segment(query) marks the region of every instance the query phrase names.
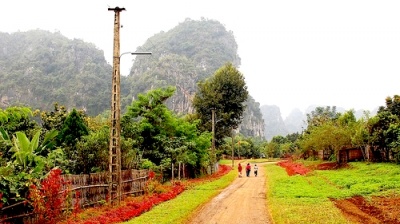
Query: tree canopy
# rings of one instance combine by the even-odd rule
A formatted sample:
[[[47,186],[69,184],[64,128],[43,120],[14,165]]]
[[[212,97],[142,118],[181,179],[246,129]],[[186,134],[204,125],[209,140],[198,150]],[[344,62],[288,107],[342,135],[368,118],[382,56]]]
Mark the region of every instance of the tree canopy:
[[[211,130],[212,126],[211,118],[213,109],[216,113],[216,133],[217,145],[219,145],[224,136],[230,136],[231,131],[237,128],[241,122],[243,117],[243,113],[245,109],[245,103],[248,97],[247,87],[243,75],[231,63],[227,63],[215,72],[214,76],[198,84],[199,91],[196,94],[194,98],[193,104],[201,121],[203,131],[204,130]]]

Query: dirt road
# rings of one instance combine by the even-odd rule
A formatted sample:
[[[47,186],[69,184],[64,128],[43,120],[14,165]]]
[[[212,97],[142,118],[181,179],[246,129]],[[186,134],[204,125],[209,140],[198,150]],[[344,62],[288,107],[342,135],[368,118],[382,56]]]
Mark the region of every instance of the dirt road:
[[[256,164],[259,166],[257,178],[254,176],[253,169],[250,176],[246,178],[245,171],[242,171],[244,175],[240,178],[236,178],[230,185],[208,203],[201,208],[195,217],[187,222],[191,224],[266,224],[271,223],[269,213],[268,215],[266,200],[266,179],[264,171],[263,164]],[[253,168],[254,164],[251,164]]]

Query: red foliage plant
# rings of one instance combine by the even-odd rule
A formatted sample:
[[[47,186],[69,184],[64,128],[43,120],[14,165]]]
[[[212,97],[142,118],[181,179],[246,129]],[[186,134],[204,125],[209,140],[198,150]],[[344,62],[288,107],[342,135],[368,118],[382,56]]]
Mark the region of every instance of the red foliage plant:
[[[73,211],[75,218],[77,214],[80,210],[79,197],[80,199],[80,193],[81,192],[77,191],[75,193],[75,198],[76,198],[75,202],[73,206],[74,206],[74,209]]]
[[[151,170],[150,170],[148,175],[149,177],[149,179],[153,179],[155,176],[155,172]]]
[[[36,223],[51,224],[56,223],[61,220],[63,204],[67,196],[67,191],[62,192],[62,186],[66,184],[64,180],[61,176],[61,170],[57,168],[50,171],[49,175],[41,182],[40,188],[33,184],[30,187],[28,199],[30,199],[32,205],[34,209],[33,213],[34,212],[37,216]]]
[[[117,223],[129,220],[149,210],[156,205],[174,198],[185,190],[185,185],[180,182],[174,182],[174,185],[167,187],[168,186],[163,187],[165,191],[155,191],[151,194],[147,194],[140,200],[136,200],[130,201],[126,200],[122,205],[114,208],[108,208],[100,215],[88,218],[84,220],[70,219],[65,222],[71,224],[96,224]],[[212,175],[199,179],[204,180],[210,180],[217,179],[222,176],[228,173],[231,169],[231,167],[226,165],[220,165],[220,170]],[[150,178],[149,182],[155,181]],[[188,182],[192,183],[195,181],[190,181]]]
[[[154,206],[163,202],[174,198],[182,192],[184,191],[184,186],[177,182],[171,188],[171,190],[167,192],[158,194],[153,194],[149,196],[145,196],[142,201],[135,201],[127,202],[120,206],[112,208],[106,210],[100,215],[83,220],[67,220],[67,224],[98,224],[117,223],[121,222],[126,221],[143,213],[149,210]]]
[[[305,175],[309,172],[310,172],[310,170],[302,165],[303,164],[295,163],[294,163],[290,160],[285,160],[277,163],[277,165],[281,166],[281,167],[285,168],[286,171],[289,176],[296,175],[296,174]]]
[[[195,185],[203,182],[212,181],[221,177],[228,173],[232,170],[232,167],[227,165],[219,165],[219,167],[218,172],[214,173],[211,175],[200,178],[192,179],[188,181],[187,185],[190,186],[194,184]]]

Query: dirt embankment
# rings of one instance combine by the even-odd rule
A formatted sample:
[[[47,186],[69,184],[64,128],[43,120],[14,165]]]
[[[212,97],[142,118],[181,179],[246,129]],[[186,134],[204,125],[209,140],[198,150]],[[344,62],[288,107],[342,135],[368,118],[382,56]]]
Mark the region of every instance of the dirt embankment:
[[[357,223],[375,223],[396,224],[400,224],[400,197],[396,196],[388,197],[373,197],[369,200],[367,200],[361,196],[356,196],[354,197],[340,200],[332,199],[330,200],[336,205],[347,218],[347,219]],[[312,168],[314,169],[325,170],[337,169],[347,165],[345,164],[339,167],[336,163],[324,163]]]
[[[366,199],[360,196],[356,196],[348,199],[338,200],[331,200],[342,212],[348,219],[354,222],[359,223],[375,223],[396,224],[400,224],[400,197],[391,197],[393,198],[385,197],[372,197],[370,201],[364,200]]]

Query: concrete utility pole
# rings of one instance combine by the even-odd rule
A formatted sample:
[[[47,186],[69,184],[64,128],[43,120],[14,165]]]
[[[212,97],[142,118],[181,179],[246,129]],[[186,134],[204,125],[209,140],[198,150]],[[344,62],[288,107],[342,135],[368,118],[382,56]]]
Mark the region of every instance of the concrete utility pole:
[[[215,110],[214,108],[210,109],[212,110],[212,144],[211,161],[211,173],[214,173],[215,161],[215,131]]]
[[[121,190],[122,186],[121,165],[121,154],[120,135],[121,131],[120,120],[121,113],[120,92],[120,12],[125,10],[125,8],[114,7],[116,8],[108,8],[108,11],[115,11],[114,24],[114,37],[113,60],[112,88],[111,107],[111,123],[110,134],[109,157],[109,192],[110,200],[112,204],[119,204],[121,200],[122,191]]]
[[[232,169],[234,169],[234,132],[232,127],[231,131],[232,145],[232,153],[231,151],[232,157]]]

